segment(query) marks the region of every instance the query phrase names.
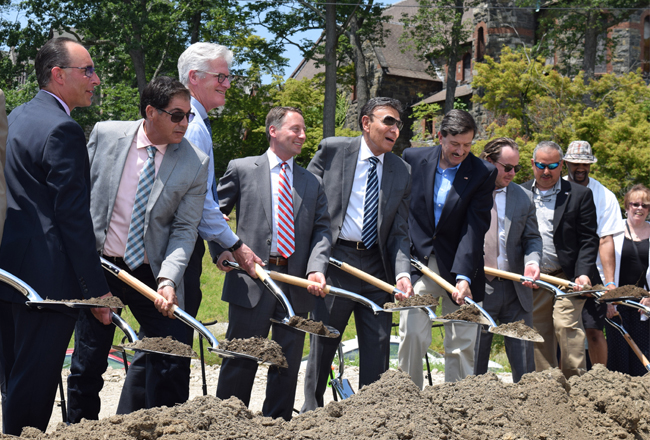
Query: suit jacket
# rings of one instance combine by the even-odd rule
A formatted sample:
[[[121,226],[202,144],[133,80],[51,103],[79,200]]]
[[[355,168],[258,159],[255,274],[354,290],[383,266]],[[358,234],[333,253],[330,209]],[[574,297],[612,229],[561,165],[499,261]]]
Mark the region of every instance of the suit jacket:
[[[223,213],[228,215],[235,206],[237,214],[237,234],[267,265],[271,250],[273,225],[271,180],[268,156],[264,155],[232,160],[218,186],[218,195],[220,207]],[[320,180],[294,162],[292,195],[293,199],[295,250],[288,260],[288,274],[305,278],[308,273],[316,271],[326,273],[331,247],[330,218],[327,209],[327,200]],[[262,283],[241,271],[231,271],[226,274],[222,297],[224,301],[246,308],[255,308],[262,295],[270,294]],[[296,313],[304,313],[313,309],[314,297],[306,289],[295,286],[288,286],[284,291]],[[215,243],[209,242],[212,255],[217,255],[221,251]]]
[[[5,97],[3,92],[0,88],[0,242],[1,242],[3,233],[4,223],[6,218],[7,204],[7,198],[6,196],[7,188],[4,170],[6,159],[6,143],[8,131],[8,125],[5,104]]]
[[[207,185],[209,158],[184,139],[178,144],[169,144],[153,184],[146,208],[144,228],[144,243],[150,266],[156,278],[165,277],[175,282],[180,307],[184,308],[183,274],[196,243],[198,224],[201,218]],[[122,174],[130,147],[143,121],[110,121],[97,123],[92,131],[88,145],[88,154],[90,159],[91,197],[90,211],[92,216],[97,251],[102,253]]]
[[[379,196],[378,219],[378,244],[388,282],[394,285],[396,273],[410,273],[410,243],[408,235],[408,208],[410,200],[411,183],[410,166],[401,159],[392,153],[386,153],[384,157],[382,177]],[[331,221],[332,244],[335,246],[341,230],[348,206],[353,184],[360,145],[362,136],[354,138],[340,137],[330,137],[322,141],[317,152],[306,169],[322,179],[326,194]]]
[[[531,192],[514,183],[510,183],[507,188],[506,195],[506,205],[504,227],[506,239],[506,253],[509,265],[509,271],[519,274],[523,274],[527,262],[536,261],[541,267],[541,261],[543,242],[538,230],[536,211]],[[516,281],[514,285],[520,303],[525,312],[532,312],[533,300],[532,289],[524,286]]]
[[[470,278],[472,295],[475,301],[482,301],[485,291],[483,248],[485,234],[489,228],[491,214],[492,196],[497,172],[494,166],[475,157],[472,153],[461,163],[446,199],[440,219],[435,226],[434,207],[434,186],[441,146],[405,149],[403,159],[411,165],[413,180],[409,218],[409,233],[411,240],[411,253],[426,265],[431,254],[435,253],[440,275],[453,285],[456,285],[456,275],[461,274]],[[413,271],[414,277],[419,278],[419,274]]]
[[[568,279],[572,280],[581,275],[588,275],[593,285],[601,282],[596,265],[599,246],[599,238],[597,234],[597,217],[591,189],[562,179],[560,191],[557,195],[553,220],[553,240],[561,267]],[[533,179],[521,185],[526,189],[532,190]]]
[[[42,296],[52,299],[75,299],[96,297],[106,294],[109,290],[94,245],[93,229],[89,209],[90,184],[88,159],[84,131],[65,111],[55,98],[41,90],[35,98],[12,111],[9,117],[9,134],[7,142],[7,160],[5,169],[8,191],[8,207],[3,240],[0,249],[0,267],[25,281]],[[25,297],[3,284],[0,288],[0,298],[14,302],[25,302]]]

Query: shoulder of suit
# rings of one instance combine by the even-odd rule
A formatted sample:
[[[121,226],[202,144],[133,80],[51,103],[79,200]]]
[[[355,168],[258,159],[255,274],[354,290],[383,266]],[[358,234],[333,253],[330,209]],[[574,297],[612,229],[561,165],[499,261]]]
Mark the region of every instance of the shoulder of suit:
[[[402,159],[409,163],[412,160],[419,158],[427,157],[428,158],[434,155],[440,151],[440,145],[435,145],[430,147],[410,147],[404,150],[402,154]]]
[[[322,140],[320,144],[320,148],[325,148],[329,147],[338,148],[345,145],[345,146],[353,144],[355,141],[359,140],[361,136],[353,137],[349,137],[336,136],[332,137],[329,137]]]
[[[204,161],[204,160],[209,157],[200,149],[193,144],[188,140],[184,137],[179,144],[181,148],[185,148],[189,151],[193,151],[199,159],[199,160]]]

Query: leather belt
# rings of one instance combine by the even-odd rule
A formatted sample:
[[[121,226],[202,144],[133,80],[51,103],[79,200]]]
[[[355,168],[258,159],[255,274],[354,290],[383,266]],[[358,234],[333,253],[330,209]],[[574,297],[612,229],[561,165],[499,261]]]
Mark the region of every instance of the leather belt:
[[[102,257],[107,260],[117,265],[126,266],[126,263],[125,263],[123,258],[121,257],[109,256],[102,254]]]
[[[269,264],[273,264],[277,266],[287,266],[289,261],[285,258],[281,256],[270,256],[268,262],[269,260]]]
[[[353,248],[357,250],[368,250],[363,242],[352,241],[340,239],[338,239],[336,244],[341,245],[347,247]],[[371,247],[374,247],[374,243],[373,246]]]

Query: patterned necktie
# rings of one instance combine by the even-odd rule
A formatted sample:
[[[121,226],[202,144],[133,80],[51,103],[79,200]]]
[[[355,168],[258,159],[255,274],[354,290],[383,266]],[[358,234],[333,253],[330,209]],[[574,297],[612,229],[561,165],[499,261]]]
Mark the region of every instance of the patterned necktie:
[[[279,175],[278,210],[277,239],[277,250],[282,257],[287,258],[292,255],[295,249],[294,236],[294,222],[292,196],[292,192],[287,173],[288,164],[283,161]]]
[[[147,146],[148,158],[144,165],[139,179],[127,239],[124,260],[130,269],[134,270],[144,262],[144,224],[146,208],[149,196],[153,185],[155,174],[155,154],[158,150],[153,146]]]
[[[216,183],[216,174],[213,178],[211,189],[214,201],[218,204],[217,184]],[[210,122],[209,117],[206,117],[203,121],[210,135],[211,140],[212,142],[212,130]]]
[[[373,246],[377,240],[378,197],[379,193],[378,188],[379,185],[377,175],[377,165],[379,159],[373,156],[369,158],[370,166],[368,173],[364,205],[364,209],[362,233],[362,241],[367,249]]]
[[[498,250],[499,246],[498,241],[498,214],[495,197],[496,197],[497,191],[493,191],[493,203],[491,211],[491,218],[490,227],[485,237],[485,248],[484,263],[486,267],[498,269]],[[486,278],[491,282],[495,277],[491,275],[486,275]]]

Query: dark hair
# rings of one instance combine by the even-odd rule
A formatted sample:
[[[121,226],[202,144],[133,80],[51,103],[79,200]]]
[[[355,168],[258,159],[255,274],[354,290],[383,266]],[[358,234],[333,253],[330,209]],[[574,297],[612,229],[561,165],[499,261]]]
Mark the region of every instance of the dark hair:
[[[376,97],[369,100],[362,108],[360,112],[358,122],[360,127],[362,127],[362,120],[363,116],[368,116],[372,114],[375,108],[380,107],[390,107],[397,111],[401,116],[403,112],[403,107],[400,101],[392,98],[384,97]]]
[[[517,143],[510,138],[504,137],[500,137],[490,141],[484,146],[484,150],[483,150],[478,158],[483,159],[490,158],[492,161],[496,161],[500,159],[501,153],[503,147],[509,147],[516,151],[519,151],[519,147]]]
[[[51,77],[51,71],[53,67],[69,65],[70,61],[69,51],[67,47],[68,43],[79,44],[78,42],[66,37],[59,37],[48,40],[45,44],[38,52],[34,61],[38,84],[39,88],[43,89],[49,84]]]
[[[445,137],[449,134],[454,136],[467,133],[471,131],[473,132],[473,136],[475,137],[477,133],[477,126],[475,121],[469,112],[463,110],[453,109],[444,116],[441,123],[439,132]]]
[[[266,133],[267,139],[270,143],[271,138],[270,133],[270,127],[273,126],[277,128],[281,128],[284,122],[284,119],[287,113],[291,112],[295,112],[303,116],[302,112],[299,108],[291,107],[273,107],[269,112],[266,117],[265,123],[266,127]]]
[[[189,101],[190,97],[190,91],[180,82],[173,78],[165,76],[162,76],[152,79],[143,90],[140,101],[140,111],[142,116],[146,119],[146,108],[150,105],[157,109],[164,109],[176,95],[184,95]]]

